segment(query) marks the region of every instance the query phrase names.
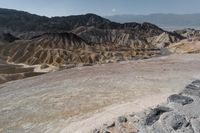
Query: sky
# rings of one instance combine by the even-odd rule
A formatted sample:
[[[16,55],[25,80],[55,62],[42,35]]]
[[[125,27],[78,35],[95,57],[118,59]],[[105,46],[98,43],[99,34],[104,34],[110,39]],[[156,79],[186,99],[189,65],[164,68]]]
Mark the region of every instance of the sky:
[[[47,16],[51,17],[52,16],[63,16],[74,15],[90,13],[94,13],[103,16],[119,15],[126,14],[142,15],[156,13],[168,13],[183,14],[200,13],[200,0],[0,0],[0,8],[5,8],[21,10],[29,12],[35,14]]]

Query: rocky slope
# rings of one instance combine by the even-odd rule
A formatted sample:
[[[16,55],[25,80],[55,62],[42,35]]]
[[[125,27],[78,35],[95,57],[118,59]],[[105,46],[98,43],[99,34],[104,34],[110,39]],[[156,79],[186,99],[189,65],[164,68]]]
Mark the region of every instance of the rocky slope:
[[[186,38],[184,39],[174,43],[171,43],[171,44],[167,46],[167,49],[173,53],[177,53],[181,54],[186,53],[199,53],[200,51],[200,32],[199,30],[191,29],[183,29],[185,30],[180,30],[174,32],[177,33],[182,36]]]
[[[14,41],[19,39],[9,33],[0,33],[0,45],[1,45],[13,42]]]
[[[194,39],[188,39],[190,40],[187,39],[179,41],[181,42],[173,43],[167,47],[169,50],[170,51],[173,53],[185,54],[186,53],[199,53],[200,51],[200,39],[196,38],[192,38]]]
[[[0,27],[1,31],[6,32],[12,33],[14,35],[23,39],[29,39],[34,36],[42,34],[48,32],[64,32],[72,30],[81,26],[92,26],[104,28],[119,26],[120,24],[112,22],[108,20],[94,14],[79,15],[75,16],[61,17],[54,17],[50,18],[36,15],[21,11],[14,10],[8,9],[2,9],[1,7],[0,12]]]
[[[126,116],[122,116],[118,117],[118,119],[112,123],[108,124],[106,124],[100,129],[96,129],[95,128],[94,133],[101,133],[105,132],[110,133],[124,133],[128,132],[141,133],[192,133],[199,133],[200,131],[200,126],[199,128],[200,120],[199,116],[200,114],[200,108],[199,110],[200,102],[200,80],[197,80],[186,86],[184,90],[178,94],[176,94],[172,95],[167,98],[167,103],[163,104],[151,109],[145,110],[146,111],[140,113],[136,113]]]
[[[73,34],[65,33],[50,33],[48,34],[44,34],[35,38],[31,40],[24,40],[16,41],[12,43],[5,46],[2,46],[0,52],[3,58],[7,58],[7,61],[11,63],[13,62],[16,63],[23,63],[28,65],[47,64],[51,65],[64,64],[72,63],[76,60],[82,60],[81,56],[85,55],[81,55],[81,51],[85,51],[86,57],[89,52],[89,51],[87,47],[89,46],[85,41]],[[84,59],[83,62],[84,64]]]
[[[170,45],[170,44],[179,42],[184,39],[186,38],[180,35],[181,34],[173,33],[163,32],[163,33],[157,36],[153,37],[152,38],[150,42],[151,43],[157,47],[160,48],[165,48]]]
[[[123,24],[117,24],[119,25],[114,28],[113,27],[107,28],[96,27],[92,26],[88,27],[83,27],[83,26],[73,30],[72,32],[73,32],[79,36],[90,42],[101,44],[106,44],[113,43],[116,45],[127,45],[131,46],[132,45],[137,44],[137,42],[141,42],[140,44],[148,45],[147,38],[159,35],[164,32],[163,30],[156,26],[152,24],[146,23],[141,24],[135,23],[127,23]]]
[[[166,44],[161,47],[165,47],[165,45],[169,45],[169,44],[177,42],[185,38],[177,33],[173,33],[165,31],[161,29],[155,25],[148,23],[141,23],[143,24],[135,23],[125,23],[120,25],[120,24],[115,28],[105,28],[107,29],[92,26],[88,27],[86,27],[82,26],[71,31],[74,33],[83,38],[89,42],[100,44],[108,44],[112,43],[119,46],[128,46],[134,48],[138,48],[159,47],[161,43],[162,44]]]
[[[200,37],[200,30],[198,30],[187,28],[189,29],[178,30],[174,32],[181,35],[184,37],[188,38],[188,39],[196,37]]]

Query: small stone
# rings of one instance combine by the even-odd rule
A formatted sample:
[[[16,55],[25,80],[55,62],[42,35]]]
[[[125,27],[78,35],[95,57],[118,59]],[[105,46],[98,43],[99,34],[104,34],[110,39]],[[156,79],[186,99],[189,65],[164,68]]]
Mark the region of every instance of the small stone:
[[[39,67],[42,69],[45,69],[49,67],[47,64],[43,64]]]
[[[98,129],[94,129],[93,133],[100,133],[100,130]]]
[[[105,131],[102,133],[112,133],[109,131]]]
[[[125,116],[122,116],[118,117],[118,122],[121,123],[126,123],[127,122],[127,118]]]
[[[107,125],[107,128],[111,128],[115,126],[115,122],[111,122],[113,123]]]
[[[133,117],[137,114],[133,113],[128,116]]]

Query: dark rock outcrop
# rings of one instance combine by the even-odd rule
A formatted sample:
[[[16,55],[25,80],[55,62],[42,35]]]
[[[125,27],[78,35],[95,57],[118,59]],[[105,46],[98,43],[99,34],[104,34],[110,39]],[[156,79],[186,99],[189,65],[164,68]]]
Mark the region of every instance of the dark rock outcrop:
[[[166,107],[158,107],[151,110],[151,111],[147,116],[145,120],[145,125],[149,125],[147,126],[154,124],[158,119],[159,121],[160,116],[164,113],[171,111],[171,109]]]
[[[14,40],[18,40],[18,38],[14,36],[9,33],[1,33],[0,36],[0,40],[4,42],[10,43],[16,41]]]
[[[186,86],[184,90],[179,94],[172,95],[168,97],[168,102],[162,105],[155,108],[146,110],[143,112],[137,113],[133,115],[126,116],[127,118],[127,123],[132,123],[123,127],[126,128],[121,132],[119,133],[126,133],[127,129],[132,129],[131,132],[140,133],[199,133],[200,131],[199,125],[200,123],[200,99],[199,95],[200,89],[200,80],[197,80]],[[109,131],[114,131],[110,133],[118,133],[116,129],[118,129],[120,125],[116,125]],[[101,128],[100,127],[99,132],[101,133],[105,129]]]
[[[127,118],[124,116],[120,116],[119,118],[118,116],[118,121],[119,123],[123,123],[127,122]]]
[[[189,97],[175,94],[173,95],[172,95],[168,98],[168,102],[172,102],[177,103],[184,105],[189,104],[193,102],[193,99]]]
[[[183,94],[192,95],[200,97],[200,80],[198,80],[193,82],[187,86],[186,87],[186,88],[183,92]]]

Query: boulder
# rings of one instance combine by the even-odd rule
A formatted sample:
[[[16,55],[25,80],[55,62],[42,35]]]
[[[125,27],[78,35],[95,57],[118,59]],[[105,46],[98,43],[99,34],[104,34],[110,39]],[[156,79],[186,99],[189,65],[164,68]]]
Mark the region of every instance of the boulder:
[[[167,107],[161,107],[163,106],[159,107],[152,109],[152,110],[146,117],[145,121],[145,125],[148,125],[149,126],[153,124],[158,120],[159,120],[160,117],[163,113],[171,111],[171,109]]]
[[[169,103],[172,102],[184,105],[192,103],[194,100],[193,99],[189,97],[176,94],[169,96],[167,100]]]

